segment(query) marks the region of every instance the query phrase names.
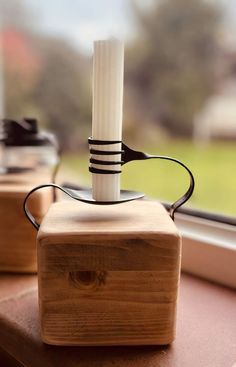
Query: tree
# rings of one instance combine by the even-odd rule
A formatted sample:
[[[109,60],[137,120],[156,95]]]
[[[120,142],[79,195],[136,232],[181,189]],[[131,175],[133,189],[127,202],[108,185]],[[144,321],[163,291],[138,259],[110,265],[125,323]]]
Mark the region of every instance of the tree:
[[[89,123],[91,119],[91,93],[89,81],[90,64],[88,58],[76,50],[66,41],[62,39],[50,37],[41,33],[39,28],[37,29],[31,9],[24,0],[0,0],[2,28],[1,32],[4,58],[4,88],[6,117],[18,119],[24,117],[34,117],[38,119],[42,127],[46,127],[55,132],[60,141],[62,148],[67,149],[78,148],[78,141],[80,141],[81,135],[87,137],[90,129]]]
[[[37,65],[37,60],[30,48],[30,35],[35,24],[35,19],[34,15],[29,7],[28,8],[23,0],[0,0],[0,44],[3,63],[0,70],[3,80],[3,101],[6,117],[15,118],[21,118],[24,111],[32,110],[31,105],[30,96],[34,81],[33,73],[34,75],[36,73]]]
[[[62,147],[66,149],[74,149],[72,145],[77,144],[83,132],[87,138],[89,129],[89,121],[91,121],[91,94],[88,75],[90,70],[87,58],[81,55],[76,51],[65,41],[59,39],[49,38],[41,38],[41,42],[38,41],[37,48],[41,56],[42,66],[38,81],[33,93],[33,100],[41,114],[43,120],[50,129],[56,132]],[[78,149],[78,146],[74,148]]]
[[[217,33],[220,22],[220,11],[216,6],[209,2],[202,0],[161,0],[154,3],[150,9],[144,12],[134,2],[134,8],[138,25],[140,30],[140,36],[131,47],[128,54],[127,80],[139,94],[139,102],[145,115],[149,115],[151,119],[155,121],[160,120],[174,135],[190,135],[192,130],[192,122],[195,112],[199,110],[208,96],[212,93],[215,87],[215,78],[214,61],[217,56]]]

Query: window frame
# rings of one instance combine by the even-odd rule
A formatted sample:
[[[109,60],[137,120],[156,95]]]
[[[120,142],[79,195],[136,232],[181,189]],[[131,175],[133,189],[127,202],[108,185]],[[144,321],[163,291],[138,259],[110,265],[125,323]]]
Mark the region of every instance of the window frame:
[[[180,207],[179,209],[178,207],[178,213],[180,213],[199,218],[221,223],[236,226],[236,217],[219,214],[220,213],[211,212],[200,210],[193,208]],[[172,204],[164,202],[162,204],[164,205],[167,210],[169,210]]]
[[[236,232],[235,219],[217,215],[201,212],[201,216],[195,215],[197,211],[184,208],[175,213],[175,222],[182,236],[182,264],[181,269],[183,271],[232,288],[236,288]]]

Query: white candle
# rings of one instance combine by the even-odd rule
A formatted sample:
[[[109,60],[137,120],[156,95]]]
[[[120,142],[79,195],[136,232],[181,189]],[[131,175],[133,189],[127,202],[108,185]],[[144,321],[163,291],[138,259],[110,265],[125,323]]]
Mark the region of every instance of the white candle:
[[[96,140],[122,140],[123,83],[124,63],[124,43],[116,39],[109,39],[111,40],[97,41],[94,42],[93,75],[93,108],[92,131],[92,138]],[[92,192],[94,200],[103,201],[111,201],[118,200],[120,195],[120,174],[102,174],[92,173]],[[109,145],[97,145],[91,146],[95,149],[100,150],[118,151],[121,150],[121,143]],[[122,155],[93,155],[93,158],[101,160],[120,161]],[[106,166],[93,164],[92,167],[113,170],[120,170],[120,165],[112,165]]]

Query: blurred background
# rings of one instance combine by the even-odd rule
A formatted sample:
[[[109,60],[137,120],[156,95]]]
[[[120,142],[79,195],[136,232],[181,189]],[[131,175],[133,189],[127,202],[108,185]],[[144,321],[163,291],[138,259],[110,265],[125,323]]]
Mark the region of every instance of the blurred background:
[[[114,37],[123,38],[126,44],[123,140],[131,147],[153,153],[173,156],[185,162],[192,170],[196,179],[196,191],[188,205],[195,208],[236,216],[236,12],[236,2],[231,0],[102,0],[94,2],[81,0],[70,1],[62,0],[0,0],[0,115],[9,118],[36,117],[42,126],[56,133],[63,149],[63,169],[67,176],[81,184],[90,184],[91,179],[88,169],[88,157],[87,138],[91,133],[92,90],[91,85],[93,40]],[[182,170],[166,162],[151,161],[131,164],[123,168],[122,179],[123,188],[135,189],[166,201],[173,201],[182,195],[188,184],[188,178]]]

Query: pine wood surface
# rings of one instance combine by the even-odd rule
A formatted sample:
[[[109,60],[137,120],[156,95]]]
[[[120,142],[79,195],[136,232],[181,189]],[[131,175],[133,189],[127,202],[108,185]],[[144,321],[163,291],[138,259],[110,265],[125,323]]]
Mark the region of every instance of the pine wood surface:
[[[21,272],[37,272],[36,243],[36,239],[37,233],[34,227],[28,221],[23,211],[23,202],[26,194],[36,185],[29,182],[25,183],[21,182],[5,181],[0,183],[0,271]],[[35,217],[40,221],[47,210],[52,200],[52,193],[48,190],[43,190],[40,192],[36,192],[29,200],[29,207]]]
[[[0,274],[0,342],[1,348],[26,367],[221,367],[234,366],[236,359],[236,350],[235,346],[236,334],[235,312],[236,292],[228,288],[185,274],[181,274],[179,299],[178,304],[177,333],[175,341],[169,346],[154,346],[110,347],[59,347],[46,345],[41,341],[38,307],[37,277],[33,275]],[[0,349],[0,366],[5,367],[9,364],[4,364]]]
[[[145,200],[139,200],[123,204],[110,206],[96,206],[73,201],[56,203],[51,206],[41,225],[38,236],[38,256],[39,298],[42,340],[48,344],[63,345],[130,345],[153,344],[168,344],[173,341],[175,334],[175,320],[179,278],[181,248],[180,237],[174,224],[165,210],[159,203]]]

